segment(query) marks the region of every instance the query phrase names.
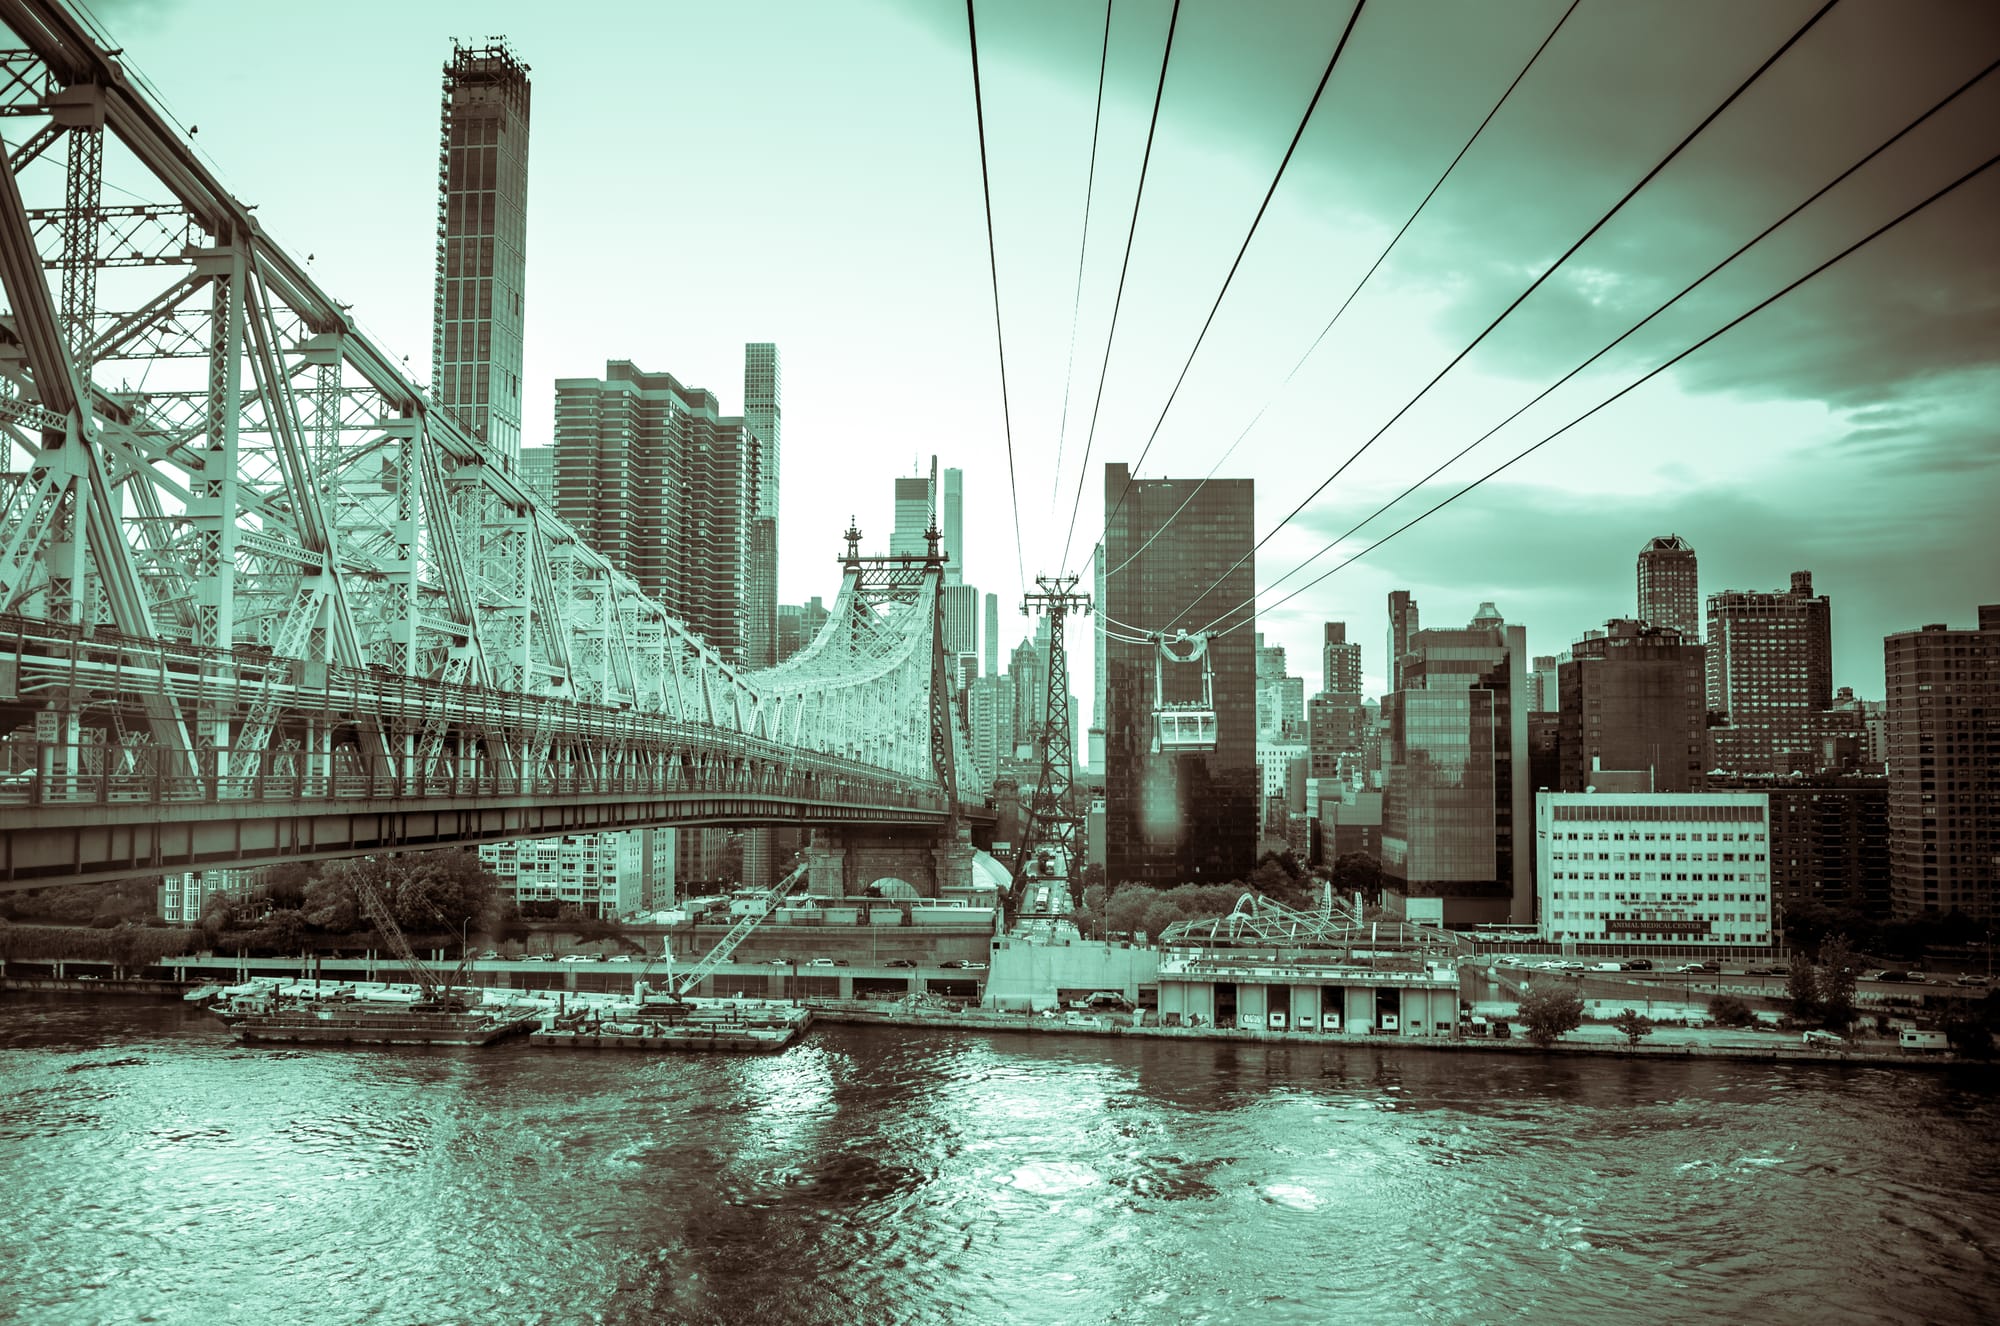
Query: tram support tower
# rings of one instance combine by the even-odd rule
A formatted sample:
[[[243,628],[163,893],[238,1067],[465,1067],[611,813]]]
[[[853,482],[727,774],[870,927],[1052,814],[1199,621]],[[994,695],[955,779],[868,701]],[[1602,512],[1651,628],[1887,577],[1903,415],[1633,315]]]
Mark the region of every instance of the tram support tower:
[[[1014,854],[1015,876],[1010,893],[1009,913],[1017,912],[1025,891],[1027,871],[1038,850],[1051,847],[1064,853],[1068,869],[1073,869],[1082,835],[1083,816],[1073,797],[1074,757],[1064,620],[1072,613],[1088,614],[1091,610],[1090,596],[1075,591],[1077,575],[1036,576],[1037,591],[1024,596],[1022,612],[1029,615],[1038,612],[1050,618],[1050,637],[1044,722],[1036,726],[1034,739],[1040,754],[1040,767],[1020,841]]]

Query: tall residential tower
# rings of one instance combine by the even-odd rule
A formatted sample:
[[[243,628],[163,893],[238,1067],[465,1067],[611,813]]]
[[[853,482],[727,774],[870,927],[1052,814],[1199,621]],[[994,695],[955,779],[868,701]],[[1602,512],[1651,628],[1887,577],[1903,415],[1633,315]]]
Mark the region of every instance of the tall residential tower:
[[[1701,641],[1701,610],[1696,553],[1692,546],[1678,534],[1652,538],[1637,558],[1637,619],[1678,632],[1683,643],[1695,644]]]
[[[499,38],[481,48],[456,45],[444,72],[441,124],[432,371],[433,397],[511,466],[521,449],[525,242],[530,93],[529,71]]]

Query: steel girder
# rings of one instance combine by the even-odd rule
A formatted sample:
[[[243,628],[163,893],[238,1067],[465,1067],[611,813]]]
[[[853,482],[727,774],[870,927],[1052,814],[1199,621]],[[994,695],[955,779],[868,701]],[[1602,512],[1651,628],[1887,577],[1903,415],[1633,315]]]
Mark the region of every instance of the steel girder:
[[[969,769],[962,731],[942,740],[936,567],[865,570],[851,555],[838,609],[814,645],[784,667],[752,675],[732,665],[533,499],[506,467],[400,369],[216,179],[86,27],[51,0],[0,0],[0,19],[17,48],[0,51],[0,123],[19,127],[0,178],[0,449],[0,614],[196,650],[205,672],[201,686],[44,701],[61,712],[61,746],[151,744],[156,766],[221,784],[296,768],[331,768],[336,746],[421,779],[457,761],[531,777],[544,769],[697,758],[660,745],[651,726],[613,734],[602,715],[619,712],[868,765],[946,798],[952,768]],[[434,683],[430,708],[387,717],[317,712],[301,705],[299,680],[333,674]],[[473,690],[535,699],[531,707],[484,706],[456,699]],[[111,172],[134,203],[104,207],[103,188]]]

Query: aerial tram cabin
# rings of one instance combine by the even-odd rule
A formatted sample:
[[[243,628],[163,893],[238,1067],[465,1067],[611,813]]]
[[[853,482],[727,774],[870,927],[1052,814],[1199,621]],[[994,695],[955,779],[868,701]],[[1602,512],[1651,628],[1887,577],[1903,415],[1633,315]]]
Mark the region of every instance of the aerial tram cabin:
[[[1218,723],[1213,700],[1213,673],[1208,651],[1210,637],[1205,633],[1190,635],[1183,630],[1170,640],[1162,634],[1154,637],[1157,648],[1155,663],[1155,729],[1152,753],[1177,754],[1211,752],[1217,747]],[[1197,668],[1197,678],[1180,674],[1180,669]]]

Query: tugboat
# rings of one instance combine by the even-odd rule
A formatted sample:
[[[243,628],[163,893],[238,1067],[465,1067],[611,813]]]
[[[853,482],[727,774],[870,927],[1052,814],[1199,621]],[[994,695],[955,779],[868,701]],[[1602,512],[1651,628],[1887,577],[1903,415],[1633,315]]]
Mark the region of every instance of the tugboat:
[[[479,991],[463,984],[470,948],[451,977],[442,977],[418,958],[378,891],[364,880],[359,886],[361,908],[412,975],[418,992],[413,1000],[360,996],[350,988],[323,995],[291,997],[274,984],[234,987],[206,1006],[246,1043],[336,1043],[386,1045],[476,1046],[536,1028],[541,1019],[517,1009],[483,1008]]]

